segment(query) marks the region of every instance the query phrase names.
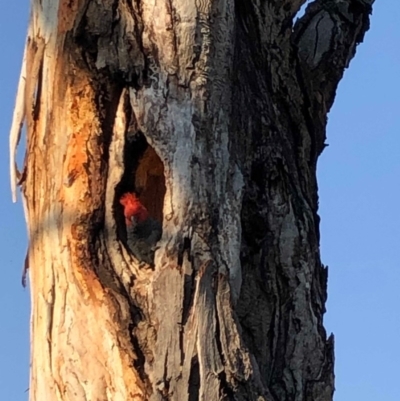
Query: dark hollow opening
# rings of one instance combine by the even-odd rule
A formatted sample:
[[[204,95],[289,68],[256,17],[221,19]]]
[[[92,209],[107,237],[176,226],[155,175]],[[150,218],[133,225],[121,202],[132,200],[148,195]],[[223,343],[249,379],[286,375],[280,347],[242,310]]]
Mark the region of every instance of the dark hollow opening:
[[[163,206],[166,189],[163,163],[153,148],[148,144],[144,135],[139,131],[133,135],[130,135],[127,139],[124,152],[124,158],[125,170],[120,183],[116,189],[117,200],[126,192],[134,192],[148,211],[150,216],[161,224],[163,219]]]

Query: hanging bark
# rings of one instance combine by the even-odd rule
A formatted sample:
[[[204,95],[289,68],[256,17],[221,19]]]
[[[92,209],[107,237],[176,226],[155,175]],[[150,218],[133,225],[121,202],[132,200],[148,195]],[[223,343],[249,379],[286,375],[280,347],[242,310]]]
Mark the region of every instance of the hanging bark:
[[[272,2],[236,0],[164,0],[42,1],[34,0],[10,139],[13,199],[18,183],[22,189],[30,241],[28,259],[32,299],[30,400],[152,400],[228,400],[331,401],[334,387],[333,337],[327,338],[322,322],[325,310],[327,269],[320,263],[316,162],[324,147],[327,114],[333,102],[337,85],[369,26],[372,0],[316,0],[308,6],[304,16],[292,23],[304,0],[283,0]],[[152,265],[139,261],[128,249],[124,215],[119,199],[123,193],[135,191],[154,219],[162,221],[163,233]],[[26,158],[22,173],[15,167],[15,155],[23,123],[27,132]]]

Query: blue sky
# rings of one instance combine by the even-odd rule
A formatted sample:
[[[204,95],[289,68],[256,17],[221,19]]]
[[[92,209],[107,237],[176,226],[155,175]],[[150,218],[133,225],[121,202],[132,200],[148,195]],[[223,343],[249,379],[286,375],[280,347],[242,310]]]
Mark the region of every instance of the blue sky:
[[[328,332],[334,332],[336,340],[336,386],[335,401],[374,401],[378,398],[387,401],[400,401],[400,389],[398,383],[400,352],[400,321],[399,317],[400,295],[399,243],[400,237],[400,49],[400,1],[376,1],[371,28],[340,85],[334,106],[329,116],[328,139],[329,146],[320,158],[319,173],[322,260],[329,268],[329,296],[325,321]],[[26,390],[29,384],[29,291],[22,288],[20,282],[26,247],[26,235],[21,203],[12,204],[8,176],[8,132],[11,120],[28,18],[28,1],[2,1],[0,3],[0,46],[3,60],[0,66],[0,194],[0,209],[3,216],[0,228],[3,279],[0,285],[0,394],[2,400],[23,401],[29,399]]]

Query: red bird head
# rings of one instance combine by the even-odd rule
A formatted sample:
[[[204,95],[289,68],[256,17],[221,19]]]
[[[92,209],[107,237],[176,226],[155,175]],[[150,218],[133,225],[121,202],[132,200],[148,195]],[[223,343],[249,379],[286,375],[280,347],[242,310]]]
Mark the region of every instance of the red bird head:
[[[124,206],[124,214],[126,222],[128,226],[132,225],[133,218],[136,223],[140,223],[146,220],[149,216],[147,209],[143,205],[135,193],[131,193],[127,192],[121,196],[120,200],[120,204]]]

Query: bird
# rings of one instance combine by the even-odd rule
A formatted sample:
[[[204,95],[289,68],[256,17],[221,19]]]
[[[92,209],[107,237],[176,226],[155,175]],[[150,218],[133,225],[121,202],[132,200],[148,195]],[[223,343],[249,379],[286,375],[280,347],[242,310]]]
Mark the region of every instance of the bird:
[[[151,265],[154,263],[154,253],[156,243],[160,240],[162,233],[162,228],[160,223],[149,215],[148,211],[134,192],[125,192],[120,198],[119,202],[123,206],[126,228],[128,249],[133,253],[136,258]]]

